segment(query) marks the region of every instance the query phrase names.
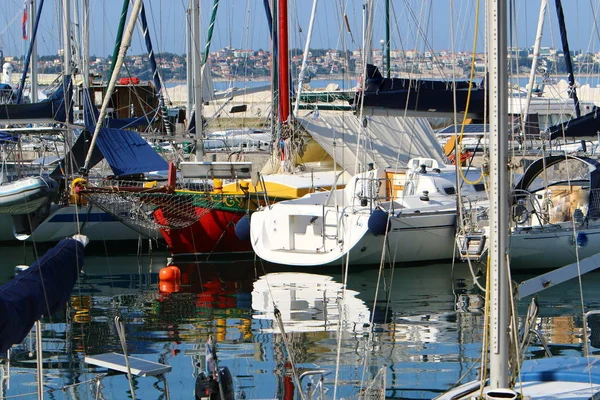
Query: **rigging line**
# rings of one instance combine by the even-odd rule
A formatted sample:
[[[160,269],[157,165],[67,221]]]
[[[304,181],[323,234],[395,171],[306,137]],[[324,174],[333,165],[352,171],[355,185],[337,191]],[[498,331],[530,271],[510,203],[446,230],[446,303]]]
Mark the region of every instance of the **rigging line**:
[[[465,183],[473,185],[480,183],[484,179],[485,175],[482,170],[480,177],[474,181],[470,181],[466,176],[460,164],[461,145],[464,134],[464,129],[467,122],[468,111],[471,99],[471,93],[472,91],[475,68],[476,50],[479,25],[480,5],[480,1],[476,0],[476,10],[474,34],[472,51],[470,72],[469,81],[469,85],[463,118],[461,125],[460,138],[456,139],[455,158],[456,166]]]
[[[421,26],[421,22],[425,8],[427,3],[423,1],[420,13],[420,17],[418,19],[412,8],[408,3],[408,0],[404,0],[410,16],[411,16],[414,24],[416,25],[417,31],[415,34],[416,37],[415,41],[418,42],[420,38],[423,42],[423,45],[433,53],[434,53],[433,47],[430,42],[427,38]],[[441,72],[441,78],[448,79],[445,73],[442,69],[439,69],[439,72]],[[417,68],[414,65],[413,68]]]

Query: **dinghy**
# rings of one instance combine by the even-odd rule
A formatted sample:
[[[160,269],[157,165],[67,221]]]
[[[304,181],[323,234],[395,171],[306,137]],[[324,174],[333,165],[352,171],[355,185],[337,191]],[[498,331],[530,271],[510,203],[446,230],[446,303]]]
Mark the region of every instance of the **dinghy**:
[[[58,193],[58,183],[52,179],[47,177],[38,176],[20,179],[12,182],[0,185],[0,214],[9,214],[14,215],[27,214],[35,211],[54,198]]]

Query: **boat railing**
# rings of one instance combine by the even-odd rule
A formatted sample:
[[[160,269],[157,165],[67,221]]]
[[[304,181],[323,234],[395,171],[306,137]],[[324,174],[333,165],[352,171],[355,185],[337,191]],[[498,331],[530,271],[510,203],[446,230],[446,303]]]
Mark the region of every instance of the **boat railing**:
[[[354,200],[360,200],[359,207],[369,207],[370,211],[373,211],[380,200],[387,199],[386,195],[380,196],[380,191],[381,187],[387,188],[387,178],[375,177],[357,177],[356,180],[355,191],[355,195],[353,199],[352,205],[355,206]]]
[[[316,375],[320,376],[317,384],[313,386],[312,382],[308,382],[305,393],[306,399],[311,400],[314,398],[319,399],[323,399],[325,394],[324,387],[324,377],[332,372],[331,371],[323,370],[310,370],[304,372],[300,375],[298,379],[300,383],[300,388],[297,390],[302,390],[302,381],[307,377]]]
[[[271,206],[269,200],[268,194],[266,188],[266,184],[264,179],[264,175],[260,173],[258,173],[258,177],[261,183],[263,190],[260,194],[257,191],[257,195],[258,197],[261,193],[262,194],[265,207],[270,208]]]
[[[329,204],[333,196],[333,195],[337,189],[337,184],[339,179],[346,171],[346,169],[344,169],[336,175],[332,186],[330,191],[323,205],[325,207],[329,206]]]

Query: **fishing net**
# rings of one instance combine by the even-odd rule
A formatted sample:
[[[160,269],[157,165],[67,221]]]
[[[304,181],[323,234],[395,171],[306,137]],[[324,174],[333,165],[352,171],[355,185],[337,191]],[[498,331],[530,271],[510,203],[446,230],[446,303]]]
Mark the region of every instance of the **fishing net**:
[[[223,202],[223,196],[204,191],[178,190],[172,193],[162,192],[153,187],[146,187],[144,182],[131,182],[106,180],[100,187],[91,187],[81,192],[85,199],[91,204],[98,207],[128,225],[138,226],[150,229],[168,228],[173,229],[181,229],[192,225],[212,210],[217,205]],[[201,186],[194,189],[203,189]]]

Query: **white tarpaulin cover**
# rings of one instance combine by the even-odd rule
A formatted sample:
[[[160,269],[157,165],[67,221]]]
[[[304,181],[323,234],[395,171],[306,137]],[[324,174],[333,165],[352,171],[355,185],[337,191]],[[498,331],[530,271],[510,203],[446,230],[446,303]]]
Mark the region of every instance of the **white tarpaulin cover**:
[[[432,158],[443,164],[442,149],[427,119],[420,117],[375,116],[366,116],[366,126],[353,114],[345,111],[338,114],[314,114],[298,119],[308,132],[339,165],[353,175],[357,173],[356,168],[357,156],[361,164],[373,163],[375,168],[405,168],[409,159],[417,157]],[[360,149],[358,142],[360,136]]]

